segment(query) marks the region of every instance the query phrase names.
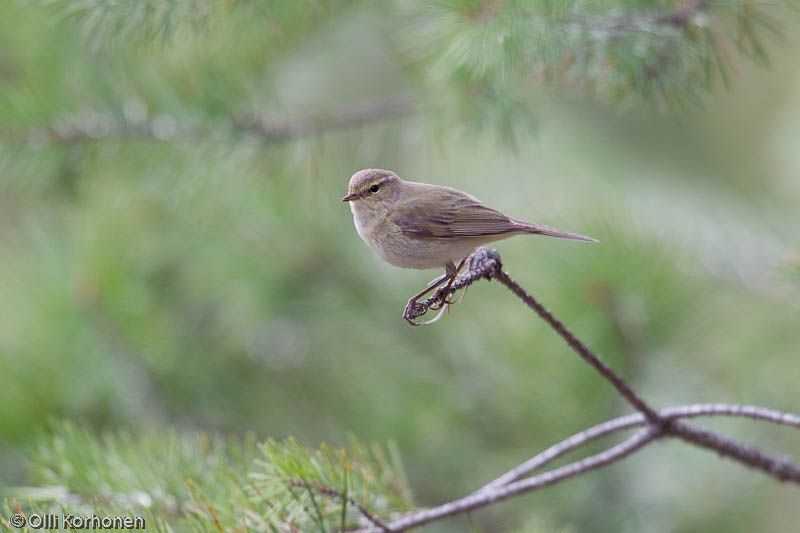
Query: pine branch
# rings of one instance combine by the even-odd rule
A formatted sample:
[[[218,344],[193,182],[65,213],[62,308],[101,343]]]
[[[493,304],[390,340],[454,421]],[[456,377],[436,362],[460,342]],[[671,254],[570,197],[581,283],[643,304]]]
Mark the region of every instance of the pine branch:
[[[763,62],[766,58],[760,35],[775,35],[780,28],[747,0],[719,4],[708,0],[684,0],[671,12],[556,16],[518,3],[491,0],[466,9],[468,24],[449,25],[454,19],[445,7],[433,19],[425,21],[432,29],[403,47],[402,65],[425,69],[433,62],[437,70],[429,93],[439,95],[446,89],[441,80],[452,79],[459,95],[451,105],[456,115],[476,125],[494,121],[508,137],[513,137],[514,125],[533,120],[527,110],[532,96],[531,85],[534,80],[586,89],[611,98],[650,98],[655,94],[663,107],[673,108],[681,100],[700,100],[711,81],[709,73],[718,72],[727,85],[727,71],[731,58],[717,52],[727,44],[719,27],[737,24],[738,39],[730,40],[741,52]],[[0,128],[0,143],[16,145],[72,144],[108,139],[139,140],[176,140],[208,137],[219,130],[257,135],[266,142],[281,142],[405,116],[415,110],[414,97],[406,93],[378,99],[339,105],[325,113],[285,119],[256,113],[234,115],[220,121],[208,119],[209,124],[184,123],[179,116],[167,113],[138,123],[102,114],[75,114],[50,124],[29,128]],[[78,19],[90,27],[89,33],[110,36],[117,32],[147,41],[174,31],[176,27],[199,20],[202,26],[210,25],[205,19],[228,17],[247,2],[232,2],[228,9],[204,0],[167,5],[159,0],[148,0],[146,5],[125,0],[112,6],[98,0],[80,3],[69,0],[58,0],[66,17]],[[252,17],[261,18],[265,26],[292,25],[292,21],[301,20],[300,28],[311,32],[311,22],[330,10],[303,8],[272,11],[255,7]],[[697,40],[697,28],[713,28],[704,30],[704,40]],[[512,50],[504,51],[504,41],[514,42]],[[456,1],[452,10],[464,9]],[[708,12],[715,6],[713,21]],[[460,46],[447,46],[451,40]],[[457,49],[458,56],[447,55]]]
[[[253,439],[227,440],[212,435],[175,433],[140,435],[105,433],[98,436],[67,423],[53,426],[49,435],[39,442],[30,460],[29,471],[39,486],[14,488],[12,494],[26,505],[27,513],[55,509],[77,513],[88,509],[97,514],[135,514],[144,516],[148,526],[164,521],[170,527],[155,527],[157,531],[193,529],[200,530],[306,531],[339,530],[371,525],[382,531],[390,529],[377,515],[409,510],[407,490],[395,467],[385,463],[379,446],[369,451],[352,438],[348,449],[332,449],[323,444],[313,451],[291,439],[280,441],[269,440],[259,446]],[[0,499],[0,515],[10,516],[13,511],[6,501],[6,514]]]
[[[515,115],[514,123],[521,124],[526,115],[510,112],[508,104],[496,95],[510,95],[529,109],[536,99],[532,87],[552,87],[560,91],[571,90],[624,107],[655,104],[660,110],[673,112],[694,105],[702,106],[717,81],[716,73],[726,87],[729,83],[728,71],[736,57],[718,53],[727,46],[761,63],[768,57],[762,41],[780,37],[782,9],[790,10],[791,2],[758,3],[748,0],[717,2],[710,0],[682,0],[671,10],[648,8],[646,3],[622,3],[604,8],[582,3],[484,2],[477,9],[473,3],[453,2],[442,6],[421,8],[409,27],[414,42],[408,46],[415,59],[438,89],[446,79],[464,101],[462,114],[481,124],[493,119],[504,132],[509,115]],[[475,86],[491,98],[475,99]]]
[[[236,123],[238,128],[258,134],[268,141],[283,141],[321,134],[334,130],[356,127],[379,121],[395,118],[410,114],[414,107],[414,97],[410,94],[399,94],[385,98],[374,99],[338,106],[326,114],[302,117],[290,120],[277,120],[269,116],[244,116],[237,118]]]
[[[238,114],[222,125],[201,128],[183,123],[169,115],[161,115],[145,121],[135,122],[100,114],[84,114],[69,116],[52,124],[29,129],[0,128],[0,144],[40,146],[49,145],[64,145],[111,140],[151,140],[162,141],[189,140],[212,136],[217,130],[226,128],[233,133],[245,133],[254,135],[269,143],[278,143],[323,134],[336,130],[358,127],[411,114],[414,109],[414,97],[406,92],[383,98],[372,99],[336,106],[326,113],[283,119],[264,114]]]
[[[83,39],[94,47],[100,48],[111,43],[130,42],[138,44],[165,43],[173,41],[175,37],[192,38],[205,35],[231,19],[245,20],[259,28],[261,32],[277,40],[285,35],[287,28],[308,25],[330,15],[337,10],[352,7],[352,2],[341,0],[335,4],[315,2],[263,2],[248,0],[116,0],[112,2],[107,0],[37,0],[52,8],[57,17],[74,20],[79,28]]]

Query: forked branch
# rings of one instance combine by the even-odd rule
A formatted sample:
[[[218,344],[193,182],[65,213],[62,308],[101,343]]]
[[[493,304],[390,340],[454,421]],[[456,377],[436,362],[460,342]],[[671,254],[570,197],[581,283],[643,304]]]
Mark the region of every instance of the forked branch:
[[[740,443],[728,437],[688,423],[682,419],[706,416],[743,417],[785,425],[800,429],[800,417],[762,407],[725,404],[696,404],[656,410],[632,389],[626,380],[616,373],[549,311],[502,270],[502,263],[496,251],[479,247],[469,258],[469,267],[451,286],[438,288],[432,296],[416,305],[414,318],[424,315],[428,309],[438,309],[451,300],[454,293],[483,278],[500,282],[534,311],[585,361],[613,386],[638,412],[608,421],[578,433],[540,453],[465,497],[433,508],[410,513],[382,524],[382,530],[400,532],[434,521],[489,505],[513,496],[545,487],[616,462],[656,440],[671,436],[700,447],[709,449],[751,468],[758,469],[779,481],[788,481],[800,485],[800,466],[788,459],[776,456],[751,445]],[[526,478],[531,473],[563,455],[599,438],[635,427],[642,428],[629,438],[601,452],[558,468]],[[372,528],[359,531],[376,531]]]

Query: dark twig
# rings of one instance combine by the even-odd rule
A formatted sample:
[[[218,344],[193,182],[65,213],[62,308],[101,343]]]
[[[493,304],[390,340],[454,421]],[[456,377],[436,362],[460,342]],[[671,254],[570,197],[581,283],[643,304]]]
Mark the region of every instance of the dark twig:
[[[711,4],[711,0],[684,0],[673,13],[659,18],[660,23],[668,25],[682,30],[686,30],[695,15],[704,11]],[[659,82],[663,71],[675,54],[676,43],[673,41],[667,41],[660,49],[652,60],[645,67],[643,71],[645,78],[649,81],[655,83]]]
[[[711,4],[711,0],[684,0],[674,12],[663,20],[672,24],[678,27],[685,28],[696,14],[703,12]]]
[[[333,497],[340,500],[345,500],[357,509],[362,516],[383,532],[391,533],[395,530],[378,518],[376,517],[353,498],[345,495],[341,492],[331,487],[321,484],[309,484],[302,480],[289,478],[285,481],[290,485],[295,487],[317,492],[324,495]]]
[[[587,30],[612,33],[613,34],[627,32],[656,32],[662,30],[674,31],[674,29],[685,29],[690,23],[694,16],[705,11],[711,5],[711,0],[685,0],[673,11],[669,13],[634,13],[615,16],[573,17],[567,20],[565,24],[578,26]]]
[[[751,446],[741,444],[719,435],[683,422],[676,422],[663,418],[636,394],[629,385],[597,356],[531,295],[524,290],[502,270],[498,270],[493,277],[520,298],[556,331],[570,346],[578,354],[616,388],[622,396],[646,417],[651,424],[666,426],[668,433],[691,443],[714,450],[723,455],[734,458],[751,467],[760,469],[782,481],[790,480],[800,483],[800,468],[788,461],[773,457]]]
[[[639,411],[652,421],[660,423],[659,417],[655,410],[651,407],[632,390],[628,384],[600,359],[532,296],[507,275],[502,269],[502,263],[496,251],[480,247],[470,257],[469,268],[465,274],[458,277],[451,287],[442,287],[426,300],[418,303],[411,318],[422,316],[429,308],[441,305],[457,290],[468,286],[481,278],[496,279],[521,299],[555,330],[582,358],[599,372]]]
[[[785,458],[776,458],[751,445],[741,444],[723,436],[685,422],[675,422],[666,428],[667,432],[687,442],[716,451],[721,455],[735,460],[752,468],[761,470],[780,481],[792,481],[800,486],[800,467]]]
[[[618,375],[596,355],[530,294],[528,293],[502,270],[498,270],[493,274],[495,279],[504,285],[513,293],[523,300],[527,306],[534,310],[549,326],[565,340],[570,347],[617,389],[620,394],[635,408],[642,413],[653,423],[662,423],[658,413],[651,407]]]

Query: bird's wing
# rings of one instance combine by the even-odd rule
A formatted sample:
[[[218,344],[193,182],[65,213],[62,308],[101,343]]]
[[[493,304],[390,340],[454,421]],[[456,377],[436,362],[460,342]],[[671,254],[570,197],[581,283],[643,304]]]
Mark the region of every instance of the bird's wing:
[[[407,236],[420,239],[472,237],[502,234],[520,230],[519,226],[509,217],[497,211],[484,206],[474,198],[460,191],[443,187],[437,187],[433,189],[428,189],[424,194],[416,195],[417,199],[404,201],[396,204],[390,216],[391,221]]]

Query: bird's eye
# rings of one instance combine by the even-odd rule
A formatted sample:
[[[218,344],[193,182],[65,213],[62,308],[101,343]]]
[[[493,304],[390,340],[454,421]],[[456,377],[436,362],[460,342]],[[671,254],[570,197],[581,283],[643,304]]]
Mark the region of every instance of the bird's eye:
[[[379,185],[377,184],[375,184],[371,186],[369,190],[373,193],[377,193],[379,189]]]

